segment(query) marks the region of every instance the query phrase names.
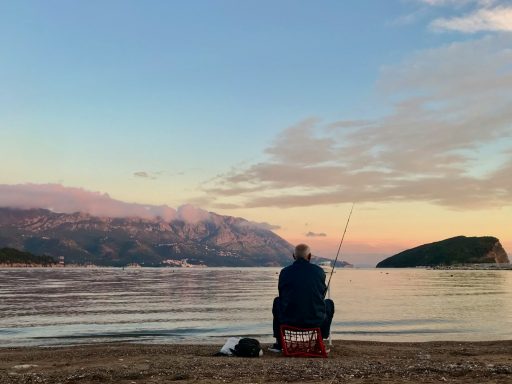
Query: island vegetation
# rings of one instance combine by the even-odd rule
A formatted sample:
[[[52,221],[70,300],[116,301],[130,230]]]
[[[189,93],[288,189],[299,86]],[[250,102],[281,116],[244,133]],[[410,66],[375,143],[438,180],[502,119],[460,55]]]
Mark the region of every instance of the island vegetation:
[[[12,248],[5,247],[0,249],[0,266],[51,266],[56,265],[56,261],[52,257],[44,255],[40,256],[35,255],[29,252],[25,252]]]
[[[419,246],[411,249],[406,250],[390,257],[378,263],[376,268],[398,268],[417,267],[421,266],[430,267],[462,265],[491,264],[495,264],[510,263],[507,254],[498,239],[490,236],[480,237],[472,237],[459,236]]]

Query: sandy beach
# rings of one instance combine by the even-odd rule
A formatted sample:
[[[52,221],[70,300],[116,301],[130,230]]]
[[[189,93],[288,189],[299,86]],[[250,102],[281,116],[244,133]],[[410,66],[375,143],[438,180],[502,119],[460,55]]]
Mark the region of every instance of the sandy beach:
[[[512,383],[512,341],[466,342],[388,343],[355,341],[335,341],[327,359],[303,358],[288,358],[266,351],[262,358],[217,357],[213,355],[220,350],[220,345],[184,345],[104,344],[58,347],[40,347],[0,348],[0,383],[169,383],[300,383],[304,382],[327,383],[436,383],[441,382],[464,383]]]

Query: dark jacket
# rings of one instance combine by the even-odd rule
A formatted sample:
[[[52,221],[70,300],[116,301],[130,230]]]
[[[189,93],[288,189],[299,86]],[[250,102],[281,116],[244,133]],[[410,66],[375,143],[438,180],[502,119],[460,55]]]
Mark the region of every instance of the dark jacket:
[[[325,279],[326,275],[322,268],[303,259],[298,259],[291,265],[282,269],[279,276],[279,282],[278,286],[280,302],[280,323],[295,326],[314,327],[321,326],[326,314],[324,295],[326,288]]]

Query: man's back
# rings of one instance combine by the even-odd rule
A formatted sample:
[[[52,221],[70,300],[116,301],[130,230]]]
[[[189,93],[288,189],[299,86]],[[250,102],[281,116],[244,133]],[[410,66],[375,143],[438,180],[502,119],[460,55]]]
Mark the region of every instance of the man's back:
[[[279,278],[280,318],[282,323],[297,326],[320,326],[324,320],[326,315],[326,310],[324,296],[326,288],[325,281],[325,273],[319,266],[312,264],[307,260],[303,259],[297,259],[293,264],[281,270]]]

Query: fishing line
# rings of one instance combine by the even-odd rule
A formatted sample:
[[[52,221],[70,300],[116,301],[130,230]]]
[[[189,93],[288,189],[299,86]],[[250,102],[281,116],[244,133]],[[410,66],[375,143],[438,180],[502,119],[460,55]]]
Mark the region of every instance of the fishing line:
[[[324,298],[329,288],[331,280],[340,252],[347,230],[353,210],[353,209],[355,205],[355,201],[352,205],[346,224],[338,249],[332,268],[329,278],[328,283],[324,292]]]

